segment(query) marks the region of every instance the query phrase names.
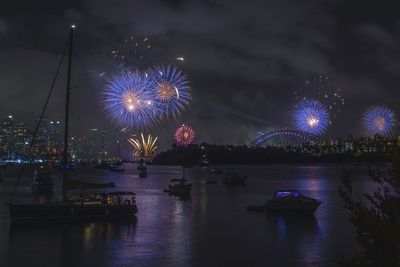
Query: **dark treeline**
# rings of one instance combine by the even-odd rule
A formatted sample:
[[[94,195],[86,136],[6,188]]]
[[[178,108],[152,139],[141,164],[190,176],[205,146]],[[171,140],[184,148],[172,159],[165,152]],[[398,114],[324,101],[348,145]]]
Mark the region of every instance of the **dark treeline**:
[[[211,164],[258,164],[281,163],[332,163],[355,162],[383,162],[390,161],[390,157],[387,153],[381,152],[375,152],[355,153],[351,151],[342,152],[338,152],[315,150],[311,150],[303,148],[293,148],[287,147],[283,148],[275,147],[257,147],[237,146],[211,145],[204,144],[200,145],[191,145],[185,148],[173,145],[171,149],[160,153],[153,161],[152,164],[169,165],[178,165],[183,163],[183,158],[185,158],[185,164],[197,164],[202,157],[206,157]]]

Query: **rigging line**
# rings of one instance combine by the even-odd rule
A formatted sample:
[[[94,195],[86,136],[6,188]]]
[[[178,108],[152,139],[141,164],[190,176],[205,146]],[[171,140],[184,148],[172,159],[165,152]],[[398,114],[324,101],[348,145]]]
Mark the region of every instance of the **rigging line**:
[[[71,38],[68,38],[65,45],[59,62],[48,94],[38,122],[28,148],[27,155],[28,156],[30,155],[31,151],[39,130],[40,125],[42,121],[44,115],[47,108],[48,103],[54,89],[56,81],[61,69],[70,39]],[[23,174],[25,170],[25,164],[21,169],[17,180],[10,198],[9,203],[13,201],[17,188],[21,180]],[[30,162],[31,164],[33,160],[33,157]]]

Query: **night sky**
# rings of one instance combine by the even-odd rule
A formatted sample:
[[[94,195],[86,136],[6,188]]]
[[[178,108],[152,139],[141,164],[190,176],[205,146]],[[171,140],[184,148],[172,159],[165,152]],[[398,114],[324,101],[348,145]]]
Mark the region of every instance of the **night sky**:
[[[148,131],[160,137],[161,145],[172,143],[174,129],[183,122],[191,125],[198,133],[197,142],[222,143],[241,143],[256,136],[257,132],[279,127],[293,127],[292,111],[295,104],[293,92],[303,86],[305,81],[319,74],[327,75],[333,87],[340,88],[346,103],[325,135],[335,137],[349,134],[362,135],[361,117],[367,107],[377,104],[388,105],[395,113],[400,113],[398,102],[400,69],[400,19],[397,6],[387,1],[331,1],[323,0],[305,1],[291,0],[269,1],[216,1],[212,0],[194,1],[175,0],[153,1],[117,1],[101,0],[61,1],[10,1],[0,9],[0,116],[4,117],[9,113],[15,114],[17,119],[32,123],[39,115],[59,58],[68,34],[68,26],[73,22],[79,27],[76,34],[73,84],[72,99],[72,132],[79,134],[91,127],[113,129],[112,123],[106,119],[99,97],[106,80],[116,68],[110,51],[119,48],[124,40],[133,35],[138,41],[148,36],[151,40],[151,47],[144,55],[143,66],[159,63],[174,63],[188,74],[193,90],[193,103],[178,120],[166,121]],[[62,120],[65,82],[60,78],[46,116],[50,119]],[[184,56],[185,62],[174,60],[178,56]]]

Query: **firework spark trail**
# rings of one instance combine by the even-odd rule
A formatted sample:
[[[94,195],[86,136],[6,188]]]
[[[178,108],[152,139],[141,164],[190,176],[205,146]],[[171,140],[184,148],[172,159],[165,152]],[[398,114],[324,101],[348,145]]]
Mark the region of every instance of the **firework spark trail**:
[[[144,54],[146,54],[147,50],[151,48],[150,38],[146,37],[144,39],[140,39],[136,38],[132,35],[123,41],[121,46],[111,51],[111,55],[116,61],[118,65],[123,68],[134,66],[139,67],[142,63],[144,59]]]
[[[363,118],[363,122],[364,126],[369,134],[373,135],[377,134],[383,136],[388,136],[394,129],[394,127],[396,122],[395,113],[388,108],[384,106],[376,106],[371,108],[366,111]]]
[[[340,88],[333,86],[328,76],[324,75],[318,75],[309,80],[305,81],[305,82],[301,88],[295,90],[293,93],[294,98],[297,104],[300,101],[310,99],[315,99],[324,105],[325,105],[331,114],[333,119],[339,114],[345,103],[345,99],[342,91]]]
[[[136,68],[143,67],[143,65],[151,47],[151,41],[149,37],[146,37],[142,39],[136,38],[132,35],[127,38],[123,40],[119,46],[111,50],[110,54],[113,65],[118,71],[134,67]],[[98,74],[98,78],[105,78],[107,73],[106,71],[102,71],[102,72]]]
[[[325,106],[318,101],[314,100],[302,100],[296,107],[294,115],[295,119],[295,124],[298,130],[308,132],[317,135],[323,134],[326,130],[329,124],[329,115],[328,111]]]

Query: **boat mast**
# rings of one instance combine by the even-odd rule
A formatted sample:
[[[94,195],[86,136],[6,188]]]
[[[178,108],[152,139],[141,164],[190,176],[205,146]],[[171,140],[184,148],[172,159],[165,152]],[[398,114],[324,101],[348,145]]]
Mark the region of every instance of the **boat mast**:
[[[70,86],[71,78],[72,61],[73,43],[73,39],[74,31],[76,27],[75,25],[71,25],[70,29],[69,42],[68,58],[67,75],[66,95],[65,118],[64,141],[64,146],[62,160],[62,164],[65,168],[68,163],[68,143],[69,137],[68,139],[69,121],[69,108],[70,94],[71,84]],[[64,201],[66,199],[65,180],[65,176],[63,173],[62,188],[62,197]]]

